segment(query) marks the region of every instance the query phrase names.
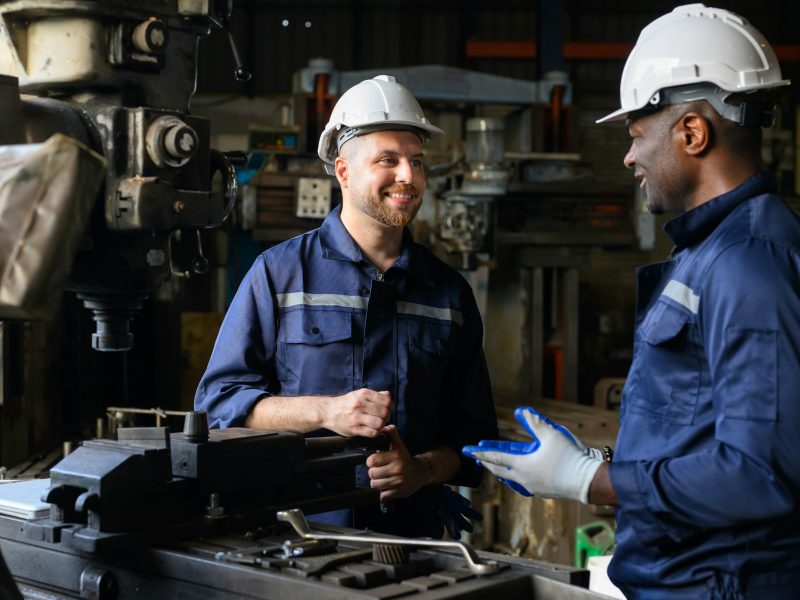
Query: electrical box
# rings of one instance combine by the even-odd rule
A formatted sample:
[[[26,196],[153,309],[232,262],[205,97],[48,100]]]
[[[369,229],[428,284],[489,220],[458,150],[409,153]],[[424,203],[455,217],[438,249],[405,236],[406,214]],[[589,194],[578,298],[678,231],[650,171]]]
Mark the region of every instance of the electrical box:
[[[302,177],[298,179],[297,190],[296,216],[302,218],[309,218],[322,219],[329,213],[331,205],[332,183],[330,178],[316,178]]]

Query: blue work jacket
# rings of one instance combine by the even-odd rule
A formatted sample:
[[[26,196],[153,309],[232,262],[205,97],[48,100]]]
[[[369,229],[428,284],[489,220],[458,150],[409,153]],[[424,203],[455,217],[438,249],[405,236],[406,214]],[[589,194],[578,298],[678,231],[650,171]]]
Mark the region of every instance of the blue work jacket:
[[[664,228],[676,246],[669,261],[639,268],[633,363],[623,392],[621,426],[609,476],[621,506],[618,511],[618,544],[608,575],[631,598],[798,598],[800,586],[800,343],[800,219],[773,191],[772,179],[761,172],[738,187],[671,220]]]
[[[461,470],[451,483],[476,487],[480,482],[482,468],[460,454],[463,446],[496,436],[497,428],[489,377],[482,346],[483,328],[472,290],[462,276],[412,240],[406,229],[400,258],[380,278],[376,267],[366,259],[341,222],[338,206],[320,227],[267,250],[259,256],[243,280],[224,319],[209,364],[196,392],[195,409],[208,411],[210,427],[242,426],[251,407],[264,396],[340,395],[356,389],[390,390],[394,401],[391,419],[412,455],[443,445],[452,447],[461,460]],[[356,520],[355,525],[408,535],[442,535],[440,526],[416,528],[439,500],[438,490],[424,488],[408,501],[396,501],[396,511],[367,522]]]

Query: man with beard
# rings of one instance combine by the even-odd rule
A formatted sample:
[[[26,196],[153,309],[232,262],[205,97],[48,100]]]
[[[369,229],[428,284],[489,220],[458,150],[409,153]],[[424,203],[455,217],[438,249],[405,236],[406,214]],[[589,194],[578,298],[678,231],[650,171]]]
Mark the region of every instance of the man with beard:
[[[761,34],[739,15],[695,4],[679,7],[644,28],[626,64],[621,83],[621,108],[599,121],[626,120],[632,144],[624,160],[646,192],[651,212],[677,214],[664,228],[675,245],[667,261],[639,268],[633,360],[623,393],[620,426],[615,453],[588,448],[570,433],[529,407],[519,408],[516,416],[534,439],[529,443],[486,441],[463,450],[521,493],[617,506],[617,547],[609,567],[609,578],[631,599],[681,599],[688,598],[789,600],[800,595],[800,452],[796,451],[800,416],[800,219],[775,192],[776,185],[761,163],[761,127],[773,124],[775,106],[768,92],[785,85],[774,52]]]
[[[381,505],[314,515],[314,520],[409,536],[441,537],[445,526],[457,538],[466,505],[443,484],[478,486],[482,469],[460,455],[460,447],[497,432],[489,378],[482,347],[482,323],[472,291],[463,278],[414,241],[406,227],[420,207],[426,184],[423,166],[423,142],[443,132],[429,123],[413,95],[385,74],[355,85],[340,98],[320,139],[319,152],[328,173],[338,178],[343,200],[319,228],[278,245],[261,254],[244,279],[223,322],[206,372],[194,398],[196,409],[208,412],[210,427],[242,426],[265,429],[290,429],[314,435],[389,436],[391,450],[371,455],[357,474],[358,481],[379,491]]]

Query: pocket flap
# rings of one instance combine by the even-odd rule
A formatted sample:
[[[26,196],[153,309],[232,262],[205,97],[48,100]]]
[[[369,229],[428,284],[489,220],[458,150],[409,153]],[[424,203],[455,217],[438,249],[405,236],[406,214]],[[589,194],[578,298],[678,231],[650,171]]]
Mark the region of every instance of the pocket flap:
[[[419,348],[429,353],[441,356],[445,353],[446,347],[445,340],[447,336],[442,327],[433,325],[429,323],[420,323],[412,321],[408,325],[408,337],[409,345],[413,347]]]
[[[351,314],[347,312],[325,310],[321,311],[301,310],[288,312],[283,315],[284,343],[297,344],[320,345],[352,338],[352,323]]]
[[[680,337],[686,325],[690,318],[690,315],[664,303],[658,303],[651,311],[641,331],[641,336],[644,341],[654,345],[663,345],[670,341]]]

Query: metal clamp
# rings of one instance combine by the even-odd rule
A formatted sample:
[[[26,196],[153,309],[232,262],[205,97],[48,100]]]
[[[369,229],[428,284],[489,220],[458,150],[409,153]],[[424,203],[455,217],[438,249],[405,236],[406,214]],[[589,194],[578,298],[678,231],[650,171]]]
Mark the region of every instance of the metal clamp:
[[[323,534],[313,534],[302,511],[296,508],[284,511],[278,511],[277,520],[290,524],[301,537],[308,539],[363,543],[408,546],[432,548],[445,548],[458,550],[464,556],[470,571],[476,575],[487,575],[495,573],[500,569],[498,563],[490,560],[482,561],[472,547],[460,541],[454,541],[423,539],[412,539],[367,535]]]

